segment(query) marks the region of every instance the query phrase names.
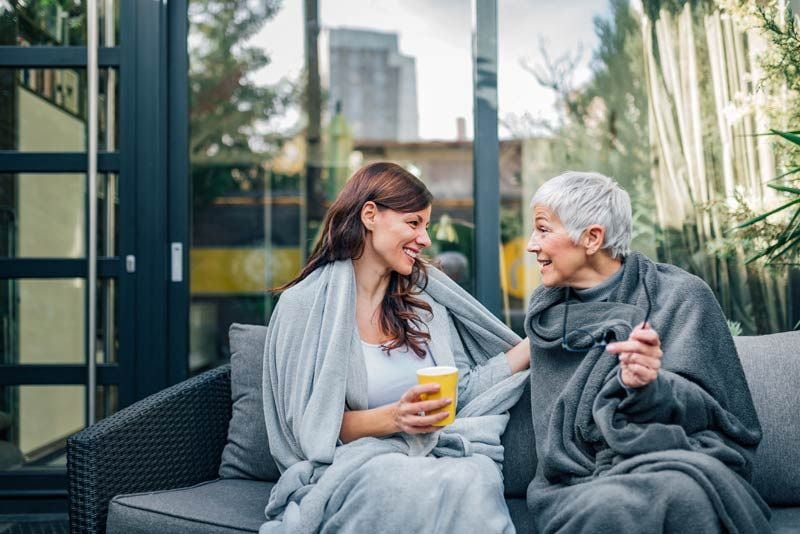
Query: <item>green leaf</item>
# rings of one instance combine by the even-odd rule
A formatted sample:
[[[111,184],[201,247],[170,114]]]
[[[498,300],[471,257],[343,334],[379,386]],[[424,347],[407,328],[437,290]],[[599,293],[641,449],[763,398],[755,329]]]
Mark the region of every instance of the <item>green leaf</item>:
[[[790,220],[786,227],[777,237],[779,239],[786,240],[791,238],[796,235],[800,234],[800,206],[799,206]]]
[[[789,251],[792,247],[797,245],[800,241],[800,234],[789,241],[785,243],[783,247],[771,253],[769,258],[768,263],[770,263],[774,260],[779,258]]]
[[[800,194],[800,189],[781,185],[773,184],[768,184],[768,187],[775,189],[775,190],[787,192],[795,194]]]
[[[798,167],[769,180],[765,183],[769,185],[772,182],[774,182],[792,174],[794,174],[800,172],[800,167]],[[788,180],[791,182],[799,180],[797,179],[792,179],[794,180]]]
[[[777,130],[771,129],[773,133],[795,144],[800,146],[800,135],[798,135],[799,132],[782,132]]]
[[[773,214],[781,211],[795,204],[800,203],[800,198],[797,198],[783,205],[768,212],[762,214],[749,220],[734,227],[734,229],[738,229],[746,227],[759,222],[765,219],[769,216]]]
[[[773,130],[774,131],[751,134],[752,137],[763,136],[771,136],[776,135],[775,131]],[[788,131],[784,133],[799,134],[800,134],[800,130],[794,130],[792,131]]]

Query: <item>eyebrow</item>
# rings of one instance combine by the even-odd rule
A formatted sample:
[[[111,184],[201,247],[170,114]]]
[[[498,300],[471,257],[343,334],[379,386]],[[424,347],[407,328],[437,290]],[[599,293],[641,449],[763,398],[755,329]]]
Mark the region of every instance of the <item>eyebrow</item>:
[[[549,222],[549,219],[544,215],[539,215],[535,217],[535,222],[542,220],[546,222]]]

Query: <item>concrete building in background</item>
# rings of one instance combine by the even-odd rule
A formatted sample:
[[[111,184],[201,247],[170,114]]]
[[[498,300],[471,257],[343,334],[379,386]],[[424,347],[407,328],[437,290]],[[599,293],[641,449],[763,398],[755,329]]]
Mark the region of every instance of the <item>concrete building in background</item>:
[[[418,109],[416,83],[416,59],[399,53],[397,34],[356,29],[334,28],[325,31],[321,38],[321,79],[328,96],[328,111],[332,113],[337,102],[341,103],[343,113],[353,132],[354,138],[360,140],[413,141],[418,139]]]

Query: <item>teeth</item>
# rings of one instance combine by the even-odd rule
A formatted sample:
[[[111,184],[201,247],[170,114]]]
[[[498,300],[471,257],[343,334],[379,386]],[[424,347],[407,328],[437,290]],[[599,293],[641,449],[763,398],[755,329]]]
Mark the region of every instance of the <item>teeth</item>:
[[[404,252],[409,256],[413,258],[416,258],[418,254],[408,249],[403,248]]]

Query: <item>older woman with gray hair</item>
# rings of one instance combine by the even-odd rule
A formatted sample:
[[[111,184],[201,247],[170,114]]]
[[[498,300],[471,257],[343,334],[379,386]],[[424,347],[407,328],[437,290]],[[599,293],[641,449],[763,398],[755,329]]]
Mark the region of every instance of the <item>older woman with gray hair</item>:
[[[656,263],[629,248],[631,239],[631,207],[628,194],[611,179],[598,173],[567,172],[544,183],[535,193],[531,203],[534,227],[527,250],[537,256],[543,282],[531,298],[525,326],[531,345],[532,410],[538,460],[537,473],[528,490],[528,504],[539,532],[769,532],[769,509],[749,483],[754,452],[761,438],[760,426],[736,350],[723,314],[709,287],[702,280],[674,266]]]

